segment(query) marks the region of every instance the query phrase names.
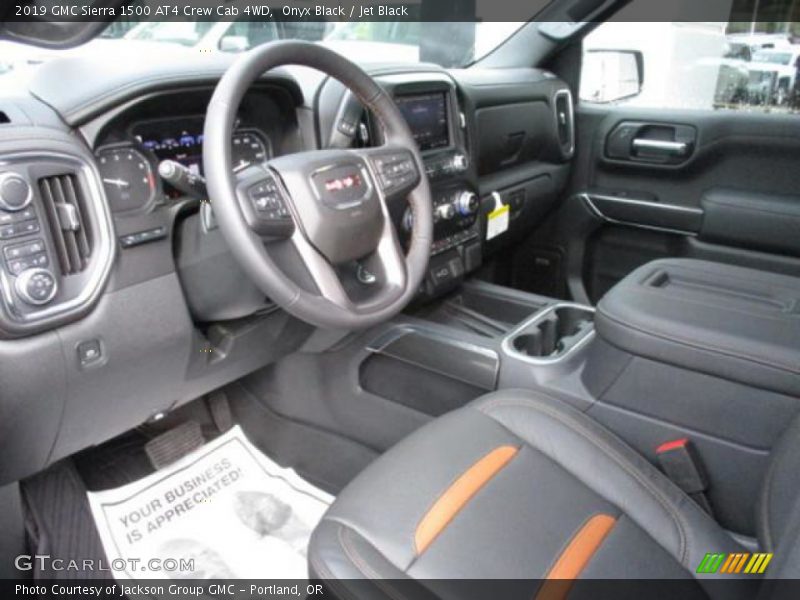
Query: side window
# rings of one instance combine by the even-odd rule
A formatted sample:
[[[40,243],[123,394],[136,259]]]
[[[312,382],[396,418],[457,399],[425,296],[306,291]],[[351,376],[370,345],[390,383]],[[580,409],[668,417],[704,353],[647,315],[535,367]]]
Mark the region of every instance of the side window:
[[[582,102],[626,104],[644,107],[679,109],[737,110],[800,113],[800,22],[777,23],[659,22],[641,23],[607,22],[599,26],[584,39],[580,97]]]

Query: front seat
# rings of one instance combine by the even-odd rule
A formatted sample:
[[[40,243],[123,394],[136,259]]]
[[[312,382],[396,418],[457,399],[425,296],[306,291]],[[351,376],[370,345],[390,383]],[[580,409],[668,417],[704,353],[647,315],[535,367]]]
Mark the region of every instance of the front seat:
[[[565,403],[530,391],[512,390],[490,394],[421,428],[370,465],[338,497],[313,534],[309,550],[310,576],[327,582],[336,597],[389,598],[416,597],[462,598],[483,596],[480,585],[458,587],[455,580],[518,580],[517,597],[529,599],[573,597],[580,582],[563,583],[576,579],[682,579],[680,597],[753,597],[762,581],[740,574],[737,587],[715,587],[714,576],[695,574],[706,553],[749,553],[708,515],[649,462],[605,428]],[[762,552],[778,549],[767,573],[780,570],[784,577],[798,577],[798,566],[789,562],[797,547],[780,552],[798,539],[797,497],[800,486],[800,422],[795,422],[777,446],[758,511]]]

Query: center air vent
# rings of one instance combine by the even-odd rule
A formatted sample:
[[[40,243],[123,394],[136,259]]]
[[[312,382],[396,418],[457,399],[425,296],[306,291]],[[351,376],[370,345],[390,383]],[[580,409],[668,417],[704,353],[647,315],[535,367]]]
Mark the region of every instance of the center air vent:
[[[85,198],[78,177],[73,173],[47,177],[39,179],[39,187],[55,248],[63,275],[73,275],[86,269],[91,252],[92,244],[91,232],[87,226]]]

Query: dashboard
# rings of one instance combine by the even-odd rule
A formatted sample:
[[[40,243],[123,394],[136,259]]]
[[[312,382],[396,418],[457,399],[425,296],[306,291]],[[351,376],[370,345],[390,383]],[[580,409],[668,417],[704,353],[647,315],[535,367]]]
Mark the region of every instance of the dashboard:
[[[202,176],[203,117],[216,84],[229,63],[191,65],[182,60],[130,65],[124,70],[86,56],[43,63],[27,97],[0,99],[8,123],[0,123],[0,303],[0,409],[6,417],[0,447],[14,469],[2,474],[1,482],[16,480],[93,443],[98,443],[294,352],[314,334],[314,329],[276,308],[240,269],[215,224],[207,202],[181,194],[158,175],[160,161],[171,160]],[[516,73],[451,72],[428,66],[375,69],[371,74],[399,105],[419,146],[432,192],[436,222],[430,267],[421,297],[445,294],[492,255],[502,253],[513,240],[531,230],[553,204],[569,173],[569,158],[559,142],[554,96],[567,90],[562,81],[532,68]],[[243,97],[232,138],[233,170],[305,150],[381,145],[381,133],[368,112],[337,82],[299,68],[266,73]],[[492,210],[495,192],[511,210],[510,229],[501,239],[486,241],[486,214]],[[414,225],[403,201],[389,207],[402,244]]]
[[[263,309],[269,302],[251,285],[242,283],[236,300],[209,289],[210,277],[196,278],[188,272],[213,259],[226,264],[220,256],[196,258],[209,250],[189,247],[186,223],[202,230],[207,247],[215,228],[212,207],[197,194],[205,191],[170,176],[170,168],[198,179],[203,176],[204,115],[214,89],[214,80],[203,85],[178,76],[173,84],[130,92],[114,101],[106,91],[104,108],[84,114],[86,103],[65,105],[59,114],[84,140],[91,156],[36,161],[4,174],[3,193],[17,185],[27,190],[26,211],[7,215],[0,235],[15,242],[4,249],[7,260],[0,267],[0,289],[5,307],[0,313],[0,331],[22,336],[74,320],[93,303],[109,273],[115,245],[123,251],[121,266],[115,270],[115,281],[122,286],[144,280],[155,267],[131,260],[131,249],[165,240],[173,243],[160,269],[178,273],[190,315],[197,322],[215,322],[245,317]],[[552,200],[554,166],[569,160],[573,144],[571,115],[565,120],[559,106],[572,107],[563,83],[546,74],[533,71],[524,74],[533,78],[518,90],[509,91],[509,102],[490,96],[483,106],[473,104],[488,89],[484,81],[456,80],[451,73],[433,67],[376,72],[376,81],[392,96],[420,151],[433,196],[434,228],[430,270],[422,291],[431,298],[445,293],[482,264],[485,252],[498,252],[513,234],[489,244],[482,216],[499,202],[510,207],[511,232],[524,232],[535,198],[545,197],[542,209]],[[342,148],[380,145],[382,133],[369,111],[339,82],[323,78],[308,80],[273,73],[252,85],[240,102],[230,142],[233,172],[264,164],[274,157],[322,147]],[[414,225],[412,213],[403,201],[388,207],[402,244],[408,245]],[[519,182],[504,176],[528,165],[543,165],[541,175]],[[34,90],[56,106],[65,99],[59,88]],[[229,260],[223,270],[240,273]],[[48,84],[56,73],[39,79]]]

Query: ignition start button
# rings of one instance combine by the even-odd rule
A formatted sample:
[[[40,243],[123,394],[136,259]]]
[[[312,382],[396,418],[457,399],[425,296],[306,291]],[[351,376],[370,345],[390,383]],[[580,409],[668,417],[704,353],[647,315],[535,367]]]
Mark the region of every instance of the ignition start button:
[[[31,188],[27,181],[20,175],[16,173],[7,172],[5,173],[0,173],[0,208],[9,211],[15,211],[22,210],[31,202],[32,196]]]

